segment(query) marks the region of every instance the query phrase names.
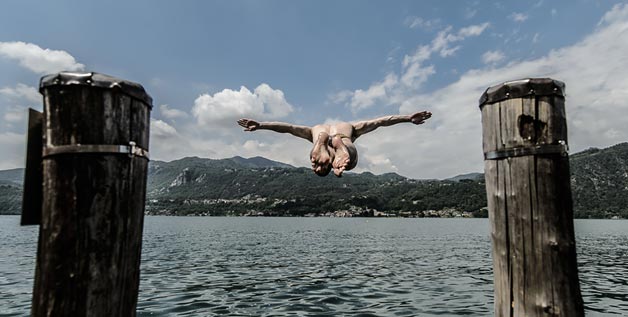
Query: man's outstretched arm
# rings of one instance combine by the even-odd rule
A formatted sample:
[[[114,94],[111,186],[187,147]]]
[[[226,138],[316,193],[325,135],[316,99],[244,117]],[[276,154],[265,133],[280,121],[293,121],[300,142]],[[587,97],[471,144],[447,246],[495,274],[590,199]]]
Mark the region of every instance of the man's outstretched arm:
[[[239,125],[245,128],[244,131],[254,131],[259,129],[270,130],[281,133],[289,133],[293,135],[307,140],[312,142],[311,128],[306,126],[293,125],[291,124],[280,122],[258,122],[254,120],[244,118],[237,121]]]
[[[355,135],[354,133],[355,138],[365,134],[374,130],[381,126],[388,126],[400,123],[406,122],[410,122],[417,125],[423,123],[433,115],[427,111],[423,111],[408,115],[392,115],[370,120],[362,121],[353,124]]]

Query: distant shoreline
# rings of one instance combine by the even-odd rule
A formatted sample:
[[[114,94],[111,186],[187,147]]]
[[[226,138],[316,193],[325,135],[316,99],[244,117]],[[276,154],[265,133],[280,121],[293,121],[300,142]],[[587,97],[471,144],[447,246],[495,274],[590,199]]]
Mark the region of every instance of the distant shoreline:
[[[373,219],[384,219],[388,218],[395,219],[488,219],[488,217],[414,217],[392,216],[360,216],[346,217],[324,216],[289,216],[291,215],[283,216],[279,216],[275,215],[271,216],[250,216],[228,215],[158,215],[148,214],[144,217],[199,217],[232,218],[350,218]],[[614,218],[574,218],[574,220],[614,220],[612,221],[621,220],[628,220],[624,218],[612,217]],[[22,215],[19,214],[0,214],[0,216],[13,216],[17,217]]]

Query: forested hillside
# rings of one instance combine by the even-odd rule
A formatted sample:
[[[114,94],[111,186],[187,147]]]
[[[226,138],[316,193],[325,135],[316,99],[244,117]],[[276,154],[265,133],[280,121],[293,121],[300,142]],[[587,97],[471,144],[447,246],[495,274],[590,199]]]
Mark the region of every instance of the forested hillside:
[[[216,160],[193,157],[169,162],[151,161],[149,166],[146,211],[150,214],[183,215],[257,215],[302,216],[330,215],[341,216],[410,216],[419,217],[486,216],[486,201],[483,175],[478,173],[462,175],[445,180],[421,180],[409,179],[394,173],[380,175],[347,173],[341,179],[332,176],[318,177],[306,168],[300,168],[258,157],[246,159],[239,157]],[[570,156],[575,217],[580,218],[628,218],[628,143],[622,143],[606,149],[590,149]],[[23,169],[0,171],[0,214],[18,214],[21,202],[21,186]]]

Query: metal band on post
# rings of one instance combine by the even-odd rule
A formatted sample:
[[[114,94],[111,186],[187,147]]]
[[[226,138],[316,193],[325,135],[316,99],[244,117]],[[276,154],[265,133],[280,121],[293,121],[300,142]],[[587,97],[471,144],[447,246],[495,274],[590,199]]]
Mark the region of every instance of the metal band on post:
[[[46,158],[50,156],[62,154],[86,154],[91,153],[114,154],[127,154],[130,156],[137,156],[149,160],[149,153],[147,150],[137,146],[135,142],[131,141],[128,145],[106,145],[84,144],[76,144],[53,146],[47,146],[43,148],[42,158]]]
[[[535,155],[542,155],[559,154],[562,156],[566,156],[568,153],[568,146],[563,142],[559,144],[551,144],[521,147],[508,148],[503,150],[491,151],[484,153],[485,160],[495,160],[512,157],[517,157]]]

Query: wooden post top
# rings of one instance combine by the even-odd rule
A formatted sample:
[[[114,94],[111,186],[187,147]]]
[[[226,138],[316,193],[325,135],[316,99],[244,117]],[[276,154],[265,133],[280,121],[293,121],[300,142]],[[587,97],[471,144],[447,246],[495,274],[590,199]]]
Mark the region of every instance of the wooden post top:
[[[39,91],[43,94],[44,89],[53,86],[78,85],[112,89],[116,88],[121,90],[124,94],[141,101],[150,108],[152,108],[152,100],[151,96],[147,94],[144,88],[140,84],[133,82],[94,72],[79,73],[75,72],[59,72],[61,73],[47,75],[41,78],[40,82]]]
[[[486,160],[496,160],[513,157],[536,155],[552,155],[557,154],[566,156],[568,151],[567,140],[567,129],[565,115],[565,83],[549,78],[529,78],[504,83],[490,87],[486,90],[480,99],[480,109],[482,113],[483,133],[483,147]]]
[[[561,81],[556,80],[549,78],[529,78],[519,80],[511,81],[490,87],[484,92],[479,101],[479,105],[481,109],[486,103],[494,103],[513,98],[519,98],[532,95],[537,96],[565,96],[565,84]]]

